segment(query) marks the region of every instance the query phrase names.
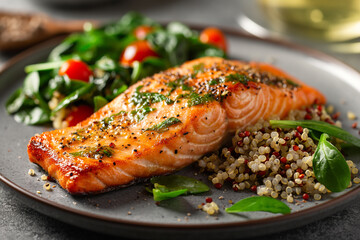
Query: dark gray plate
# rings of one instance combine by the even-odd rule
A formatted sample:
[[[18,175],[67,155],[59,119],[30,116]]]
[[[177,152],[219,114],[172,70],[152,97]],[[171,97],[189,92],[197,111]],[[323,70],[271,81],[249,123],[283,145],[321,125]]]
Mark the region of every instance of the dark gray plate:
[[[74,225],[92,230],[126,237],[152,239],[170,237],[176,239],[205,237],[209,239],[239,238],[243,237],[256,236],[301,226],[334,213],[356,198],[359,193],[360,189],[355,186],[341,193],[331,195],[320,201],[310,201],[299,205],[289,204],[292,209],[292,214],[284,215],[257,212],[238,214],[226,214],[224,208],[230,206],[229,200],[237,201],[245,197],[254,195],[249,192],[237,193],[226,187],[221,190],[212,188],[210,192],[202,195],[181,197],[167,201],[161,202],[160,206],[156,206],[150,195],[145,191],[144,184],[138,184],[130,187],[107,193],[93,196],[72,196],[58,186],[50,192],[43,190],[44,181],[38,180],[44,172],[39,168],[29,162],[26,150],[27,144],[32,135],[51,129],[47,127],[30,127],[15,122],[6,112],[4,106],[6,100],[13,91],[22,84],[25,75],[23,71],[25,65],[44,61],[51,48],[60,40],[56,40],[43,44],[37,48],[26,52],[13,60],[7,65],[0,75],[0,127],[1,131],[0,146],[0,179],[26,204],[44,214]],[[328,98],[329,103],[342,113],[345,128],[354,134],[358,133],[349,127],[352,123],[346,119],[346,112],[350,110],[360,117],[360,111],[357,107],[360,103],[360,74],[351,68],[326,55],[294,45],[259,39],[243,35],[236,32],[226,31],[229,40],[231,56],[237,59],[269,62],[307,83],[321,90]],[[222,209],[218,217],[210,217],[204,212],[197,210],[197,206],[203,202],[207,196],[211,196]],[[211,185],[207,180],[207,176],[200,174],[196,176],[196,167],[190,166],[179,173],[195,177]],[[359,164],[359,154],[352,152],[346,157]],[[31,167],[36,171],[36,177],[31,177],[27,173]],[[225,200],[218,200],[219,196],[223,196]]]

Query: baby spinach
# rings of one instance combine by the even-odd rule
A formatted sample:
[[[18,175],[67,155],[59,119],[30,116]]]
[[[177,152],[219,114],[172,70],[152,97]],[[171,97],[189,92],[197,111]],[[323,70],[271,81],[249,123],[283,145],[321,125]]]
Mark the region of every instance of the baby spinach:
[[[333,145],[326,139],[330,136],[324,132],[320,138],[317,149],[315,151],[313,158],[313,167],[315,175],[317,180],[321,183],[328,189],[333,192],[340,192],[347,188],[351,180],[351,176],[350,171],[345,159],[338,149]]]
[[[323,133],[326,133],[331,136],[341,139],[358,147],[360,147],[360,139],[352,135],[343,129],[331,124],[322,121],[308,120],[299,120],[295,121],[289,120],[270,120],[270,124],[274,127],[287,128],[295,128],[298,126],[304,127],[313,130]]]
[[[152,191],[154,199],[154,201],[160,201],[169,199],[174,198],[181,195],[186,194],[186,192],[189,190],[185,189],[181,189],[172,191],[167,191],[165,186],[159,185],[160,184],[155,184],[153,189]]]
[[[93,92],[95,89],[95,85],[93,84],[88,84],[75,91],[60,101],[60,102],[54,110],[53,108],[52,115],[53,115],[61,109],[66,107],[72,103],[84,99],[86,100],[89,96],[91,96]]]
[[[39,107],[35,107],[29,109],[29,108],[16,112],[14,116],[15,121],[23,123],[30,125],[44,124],[50,121],[50,116],[49,112],[48,112],[43,109]]]
[[[99,96],[95,96],[93,100],[94,100],[94,111],[97,111],[108,103],[107,99],[103,98],[105,97]]]
[[[49,62],[36,64],[29,65],[25,67],[25,72],[28,73],[34,72],[37,71],[42,71],[55,69],[60,67],[63,63],[63,61],[57,61],[53,62]]]
[[[170,175],[168,176],[160,176],[151,178],[150,182],[154,185],[154,189],[148,189],[148,191],[152,192],[154,196],[154,201],[161,201],[167,199],[173,198],[182,195],[195,194],[209,191],[209,187],[205,184],[200,181],[193,178],[188,177],[179,175]]]
[[[247,211],[261,211],[274,213],[278,213],[287,214],[291,212],[291,210],[286,204],[279,200],[271,197],[261,196],[255,196],[253,197],[249,197],[241,200],[237,202],[233,205],[225,210],[228,213],[249,212]]]

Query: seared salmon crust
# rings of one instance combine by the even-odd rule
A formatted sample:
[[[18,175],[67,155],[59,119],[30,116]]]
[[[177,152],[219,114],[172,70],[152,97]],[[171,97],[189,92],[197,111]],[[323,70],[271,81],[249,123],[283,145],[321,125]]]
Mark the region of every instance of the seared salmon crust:
[[[86,120],[73,127],[45,132],[31,138],[28,147],[29,160],[39,165],[65,189],[73,194],[81,194],[101,192],[129,184],[138,179],[171,173],[192,163],[205,154],[220,148],[229,135],[238,129],[254,124],[260,119],[268,119],[275,115],[284,118],[291,109],[298,109],[315,103],[324,104],[326,100],[321,93],[277,69],[269,65],[260,63],[249,63],[213,57],[206,57],[188,62],[177,68],[173,68],[146,78],[131,87]]]

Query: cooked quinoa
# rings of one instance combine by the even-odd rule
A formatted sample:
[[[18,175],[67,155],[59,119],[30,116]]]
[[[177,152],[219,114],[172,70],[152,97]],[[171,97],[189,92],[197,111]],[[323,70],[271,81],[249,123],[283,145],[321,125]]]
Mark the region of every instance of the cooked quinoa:
[[[225,182],[230,182],[234,191],[240,191],[249,189],[261,196],[268,196],[285,199],[291,203],[297,198],[320,200],[324,194],[330,192],[325,186],[316,180],[312,167],[312,161],[314,152],[317,146],[309,135],[309,129],[300,127],[286,130],[282,129],[272,129],[268,121],[261,120],[253,126],[249,126],[244,129],[239,129],[232,139],[232,145],[221,150],[209,156],[204,157],[198,161],[201,171],[206,171],[210,173],[209,180],[213,183],[216,188],[221,188]],[[299,120],[308,119],[325,121],[341,127],[341,123],[335,120],[327,113],[322,105],[315,105],[314,107],[303,110],[295,110],[290,112],[287,119],[292,120]],[[355,164],[350,160],[347,161],[351,172],[354,183],[360,183],[360,179],[354,175],[359,174]]]

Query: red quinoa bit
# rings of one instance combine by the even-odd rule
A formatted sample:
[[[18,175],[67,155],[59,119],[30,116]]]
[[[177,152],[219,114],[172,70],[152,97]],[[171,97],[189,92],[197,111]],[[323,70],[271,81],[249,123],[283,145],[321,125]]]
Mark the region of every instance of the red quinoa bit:
[[[207,197],[205,200],[206,203],[211,203],[213,201],[211,197]]]
[[[282,198],[289,202],[295,202],[300,198],[307,200],[311,198],[315,200],[320,200],[328,191],[325,186],[316,180],[312,167],[312,160],[314,152],[317,146],[309,134],[309,129],[298,126],[296,129],[272,129],[268,121],[262,120],[252,126],[248,126],[245,130],[237,131],[232,140],[232,145],[224,148],[217,153],[204,157],[197,162],[201,170],[209,173],[209,180],[213,183],[214,187],[219,189],[224,185],[229,184],[234,191],[252,191],[261,196],[269,196],[275,198]],[[316,105],[305,110],[299,110],[291,111],[287,119],[294,120],[302,120],[307,118],[320,121],[330,121],[341,128],[341,123],[332,119],[323,106]],[[351,169],[355,183],[360,183],[360,178],[354,178],[358,172],[357,168],[348,161],[349,168]]]
[[[112,141],[109,145],[109,147],[114,148],[115,148],[115,145]]]
[[[357,129],[357,122],[355,122],[350,126],[355,129],[356,127]]]
[[[304,200],[308,200],[309,199],[309,195],[306,193],[305,192],[302,196],[302,197]]]
[[[297,128],[296,128],[299,133],[303,133],[303,128],[301,126],[297,126]]]
[[[251,186],[250,190],[254,192],[256,192],[257,188],[257,187],[258,186],[255,185]]]
[[[332,115],[332,117],[335,121],[336,120],[340,117],[340,112],[336,112],[336,113]]]
[[[309,114],[306,114],[304,118],[306,120],[311,120],[312,118],[313,117]]]
[[[285,163],[287,163],[287,159],[285,157],[281,157],[280,159],[281,163],[287,164]]]

